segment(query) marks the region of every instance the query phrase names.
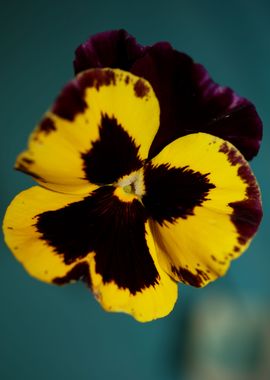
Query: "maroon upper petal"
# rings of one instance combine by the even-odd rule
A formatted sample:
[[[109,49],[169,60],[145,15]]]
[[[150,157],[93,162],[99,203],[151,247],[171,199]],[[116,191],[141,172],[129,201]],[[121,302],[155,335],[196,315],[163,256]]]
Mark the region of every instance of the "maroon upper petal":
[[[134,37],[128,34],[125,30],[121,29],[122,30],[117,30],[100,33],[90,38],[75,50],[74,69],[76,74],[90,68],[104,68],[102,67],[118,68],[129,71],[134,62],[143,55],[146,48],[137,43]]]
[[[148,80],[151,84],[158,98],[161,110],[160,127],[150,149],[149,158],[153,157],[169,143],[177,138],[191,133],[202,132],[209,133],[229,141],[237,147],[247,159],[251,159],[257,154],[262,136],[262,124],[253,104],[244,98],[238,96],[229,88],[220,86],[211,79],[204,67],[196,63],[188,56],[173,49],[169,43],[161,42],[149,47],[143,47],[137,43],[135,39],[123,30],[119,30],[99,34],[89,39],[76,50],[76,57],[74,63],[76,73],[89,68],[100,67],[120,68],[131,72]]]

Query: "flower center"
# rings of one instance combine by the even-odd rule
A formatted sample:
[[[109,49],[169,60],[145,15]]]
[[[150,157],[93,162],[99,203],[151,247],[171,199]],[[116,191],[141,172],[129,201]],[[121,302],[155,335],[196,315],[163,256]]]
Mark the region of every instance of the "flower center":
[[[140,198],[144,195],[145,191],[143,175],[143,169],[140,169],[140,170],[133,172],[132,173],[121,178],[117,183],[117,187],[120,187],[125,194],[128,195],[134,196]]]
[[[123,190],[127,193],[135,193],[135,187],[133,182],[132,184],[124,186],[123,185]]]

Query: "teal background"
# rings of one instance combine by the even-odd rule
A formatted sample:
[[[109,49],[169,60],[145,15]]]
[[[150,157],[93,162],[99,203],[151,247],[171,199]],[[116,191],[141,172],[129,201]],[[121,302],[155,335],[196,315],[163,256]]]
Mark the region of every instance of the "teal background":
[[[98,380],[109,379],[126,380],[159,380],[186,379],[185,372],[186,345],[189,338],[188,321],[196,304],[207,298],[211,294],[228,294],[259,303],[267,308],[270,293],[269,276],[270,259],[269,248],[269,195],[270,191],[269,172],[270,156],[269,149],[270,99],[270,4],[267,0],[247,1],[206,1],[187,0],[183,1],[94,1],[10,0],[1,3],[0,27],[1,103],[1,150],[0,180],[1,184],[1,218],[8,204],[17,193],[33,184],[32,180],[12,169],[17,154],[25,147],[28,136],[36,123],[51,104],[61,88],[73,76],[72,63],[75,48],[90,35],[101,31],[124,27],[143,44],[151,44],[161,40],[169,40],[174,47],[191,55],[196,61],[203,63],[217,82],[231,87],[254,102],[264,122],[264,140],[260,154],[252,163],[263,193],[265,216],[259,232],[247,253],[234,263],[227,276],[201,290],[180,286],[180,297],[173,313],[166,318],[146,324],[139,324],[127,315],[105,313],[81,283],[60,288],[41,283],[29,277],[1,241],[0,268],[0,380],[28,379],[53,380],[59,379]]]

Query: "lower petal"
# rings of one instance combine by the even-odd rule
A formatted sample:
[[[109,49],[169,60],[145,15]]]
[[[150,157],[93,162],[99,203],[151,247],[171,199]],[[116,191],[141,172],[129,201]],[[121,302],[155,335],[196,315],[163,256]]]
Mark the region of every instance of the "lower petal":
[[[175,281],[162,270],[158,262],[153,238],[148,224],[147,222],[145,238],[150,253],[157,271],[158,275],[154,283],[144,287],[138,291],[134,292],[127,287],[122,287],[116,284],[116,282],[112,280],[108,282],[104,280],[103,275],[96,272],[96,262],[94,256],[90,258],[90,268],[92,283],[92,288],[95,296],[105,310],[115,312],[124,312],[132,315],[137,320],[141,322],[147,322],[168,315],[172,310],[177,299],[177,285]],[[144,269],[135,265],[134,265],[134,270],[139,272]]]

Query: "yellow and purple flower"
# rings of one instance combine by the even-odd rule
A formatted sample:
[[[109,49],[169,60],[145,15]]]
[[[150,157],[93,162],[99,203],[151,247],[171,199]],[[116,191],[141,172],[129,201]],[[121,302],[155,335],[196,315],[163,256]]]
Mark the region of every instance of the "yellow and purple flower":
[[[248,246],[259,225],[262,213],[259,187],[246,160],[256,155],[261,140],[262,126],[254,106],[247,100],[237,96],[232,90],[214,84],[202,66],[194,63],[190,57],[176,51],[167,43],[159,43],[149,47],[142,47],[124,30],[98,34],[77,49],[74,64],[77,75],[63,90],[30,137],[29,148],[17,158],[16,168],[32,176],[40,184],[20,193],[12,202],[7,211],[4,222],[6,242],[16,257],[31,275],[43,281],[60,285],[81,279],[88,284],[97,299],[106,310],[127,312],[140,321],[147,321],[167,315],[176,303],[178,282],[200,287],[225,274],[232,259],[237,258]]]

